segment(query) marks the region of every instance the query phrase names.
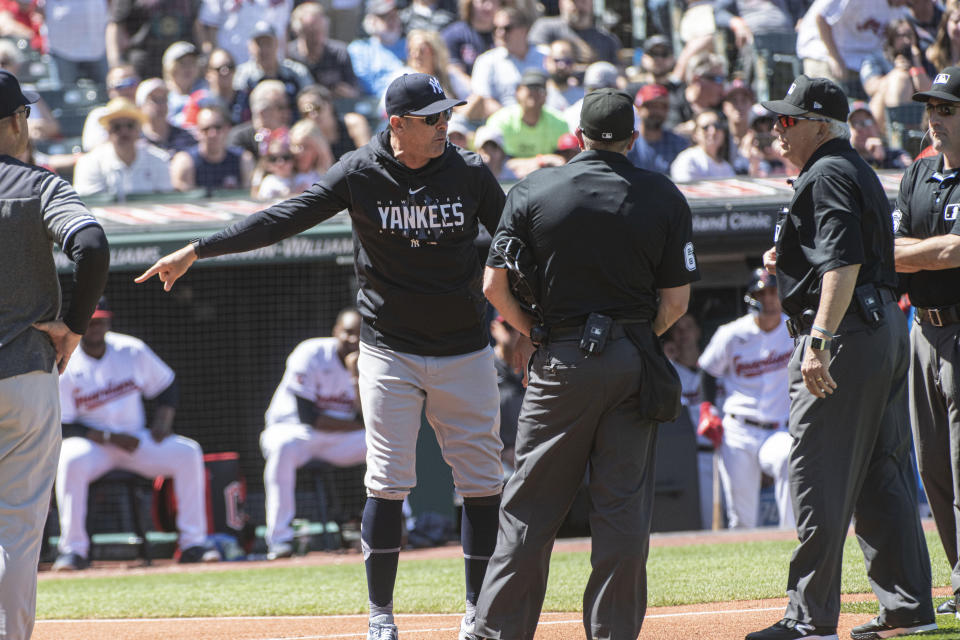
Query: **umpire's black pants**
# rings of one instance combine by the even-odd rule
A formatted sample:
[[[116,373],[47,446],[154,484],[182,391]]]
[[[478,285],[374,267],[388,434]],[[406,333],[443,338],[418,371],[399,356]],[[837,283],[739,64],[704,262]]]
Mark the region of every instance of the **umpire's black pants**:
[[[572,503],[586,471],[589,467],[590,521],[592,536],[591,572],[583,602],[585,632],[589,639],[637,640],[646,608],[646,564],[654,488],[654,454],[657,430],[655,422],[643,420],[637,396],[642,370],[642,354],[627,337],[610,340],[602,354],[585,358],[576,340],[556,342],[540,347],[530,363],[528,384],[519,419],[516,447],[517,469],[505,487],[496,550],[488,566],[477,609],[476,633],[483,637],[506,640],[533,640],[546,589],[550,555],[557,532]]]
[[[810,336],[800,339],[790,361],[790,433],[794,437],[789,470],[799,541],[789,568],[787,618],[823,627],[836,627],[839,618],[842,551],[851,516],[864,557],[869,581],[880,603],[880,620],[894,624],[916,620],[933,621],[930,562],[916,504],[916,485],[910,460],[907,397],[907,375],[909,356],[906,321],[895,303],[886,305],[886,321],[872,330],[853,313],[845,316],[831,349],[830,373],[839,387],[823,400],[811,395],[804,385],[800,369]]]
[[[948,561],[952,565],[951,581],[953,590],[960,593],[960,560],[957,555],[960,541],[960,324],[938,327],[925,323],[914,326],[911,336],[910,398],[911,418],[920,473],[942,544]]]

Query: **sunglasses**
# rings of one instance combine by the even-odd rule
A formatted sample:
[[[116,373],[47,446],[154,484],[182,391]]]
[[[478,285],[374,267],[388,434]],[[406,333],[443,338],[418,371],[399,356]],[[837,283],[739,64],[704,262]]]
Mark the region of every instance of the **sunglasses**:
[[[108,89],[115,90],[131,88],[135,87],[140,83],[139,79],[135,78],[129,78],[120,80],[115,83],[108,86]]]
[[[135,130],[137,127],[137,123],[132,120],[121,120],[110,123],[109,128],[109,132],[115,133],[124,130]]]
[[[927,103],[924,108],[929,115],[935,111],[937,115],[945,117],[952,117],[960,109],[960,105],[956,105],[941,103],[933,105]]]
[[[663,48],[665,49],[655,49],[646,51],[647,55],[654,58],[665,58],[669,57],[673,55],[672,50]]]
[[[212,124],[198,129],[203,133],[207,133],[211,131],[220,131],[224,129],[227,125],[220,123],[216,124]]]
[[[854,128],[858,129],[873,126],[875,123],[873,119],[869,118],[865,118],[858,120],[851,120],[850,125]]]
[[[275,155],[268,155],[268,160],[271,162],[291,162],[294,160],[294,156],[291,154],[279,154]]]
[[[15,116],[20,113],[24,114],[25,118],[29,118],[31,111],[31,107],[28,105],[24,105],[23,108],[16,111],[6,117],[11,117]]]
[[[801,117],[799,116],[777,115],[777,121],[782,129],[787,129],[796,125],[799,121],[803,120],[821,122],[829,122],[829,120],[823,118]]]
[[[703,80],[708,80],[719,84],[723,84],[726,80],[725,76],[721,74],[715,75],[704,75],[698,76],[698,79]]]
[[[424,116],[410,115],[405,115],[404,117],[420,119],[428,126],[435,126],[439,121],[442,116],[446,122],[449,122],[452,115],[452,109],[448,109],[441,112]]]
[[[231,74],[235,71],[235,66],[231,64],[225,64],[217,67],[208,67],[208,70],[212,71],[216,71],[219,75],[224,76]]]

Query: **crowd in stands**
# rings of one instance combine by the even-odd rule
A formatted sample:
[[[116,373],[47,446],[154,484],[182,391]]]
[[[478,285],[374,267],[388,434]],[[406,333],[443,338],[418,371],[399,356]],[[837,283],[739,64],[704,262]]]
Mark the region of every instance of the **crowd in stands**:
[[[758,105],[759,100],[781,95],[799,71],[840,81],[855,104],[850,117],[854,147],[877,169],[903,168],[923,149],[924,112],[910,96],[929,87],[938,70],[960,61],[960,0],[646,0],[645,32],[635,36],[633,18],[609,9],[597,16],[593,0],[347,0],[332,3],[296,0],[96,0],[80,3],[0,0],[0,64],[36,87],[44,98],[30,113],[34,160],[72,179],[80,194],[118,201],[137,193],[248,188],[252,196],[266,201],[301,192],[343,154],[366,143],[384,125],[382,96],[388,83],[405,72],[434,74],[449,95],[466,101],[447,124],[452,142],[481,152],[501,181],[511,181],[574,156],[580,102],[587,91],[616,86],[634,96],[640,137],[630,155],[632,163],[682,181],[736,176],[762,177],[797,172],[778,156],[773,116]]]

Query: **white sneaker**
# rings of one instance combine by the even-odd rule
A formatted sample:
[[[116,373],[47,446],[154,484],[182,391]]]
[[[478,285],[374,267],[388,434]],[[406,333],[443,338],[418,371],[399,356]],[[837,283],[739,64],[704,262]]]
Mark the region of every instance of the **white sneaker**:
[[[288,542],[279,542],[269,546],[267,557],[268,560],[273,560],[292,557],[294,552],[292,544]]]
[[[396,625],[391,622],[389,616],[385,615],[381,615],[369,620],[367,640],[398,640],[398,629]]]

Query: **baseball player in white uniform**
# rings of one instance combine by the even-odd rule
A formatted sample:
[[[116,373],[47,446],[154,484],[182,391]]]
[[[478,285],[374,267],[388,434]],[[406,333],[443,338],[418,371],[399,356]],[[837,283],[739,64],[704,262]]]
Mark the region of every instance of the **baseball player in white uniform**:
[[[173,478],[178,509],[177,526],[179,530],[180,563],[217,560],[216,552],[206,547],[207,532],[204,467],[201,448],[195,441],[172,433],[177,396],[174,372],[142,341],[134,337],[110,331],[112,314],[102,298],[88,328],[60,380],[60,396],[64,437],[57,471],[56,490],[61,532],[54,570],[78,570],[88,566],[89,539],[85,526],[89,484],[112,469],[122,469],[146,476],[168,476]],[[156,399],[157,407],[152,424],[147,428],[143,398]]]
[[[789,411],[789,388],[787,366],[794,349],[793,340],[789,337],[777,294],[775,277],[758,268],[745,298],[751,310],[748,314],[719,328],[700,357],[699,364],[703,372],[703,400],[698,433],[711,439],[720,449],[720,475],[726,500],[728,523],[730,528],[752,528],[757,525],[759,496],[762,472],[774,478],[776,500],[781,527],[795,527],[787,476],[789,452],[793,440],[786,430]],[[722,424],[715,407],[717,378],[722,381],[725,393]]]
[[[347,365],[348,356],[358,350],[361,321],[359,313],[353,307],[340,311],[333,330],[333,337],[308,339],[297,346],[287,359],[285,372],[265,415],[266,427],[259,438],[266,462],[264,475],[268,557],[272,559],[292,556],[293,531],[291,524],[295,511],[295,471],[315,458],[339,466],[362,465],[366,456],[365,434],[356,389],[356,380]]]

